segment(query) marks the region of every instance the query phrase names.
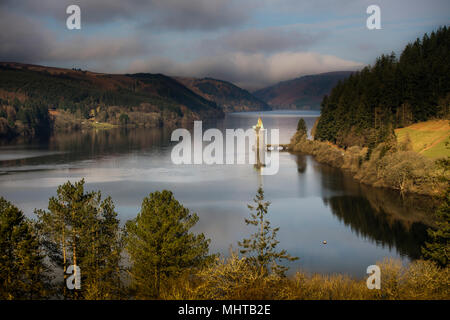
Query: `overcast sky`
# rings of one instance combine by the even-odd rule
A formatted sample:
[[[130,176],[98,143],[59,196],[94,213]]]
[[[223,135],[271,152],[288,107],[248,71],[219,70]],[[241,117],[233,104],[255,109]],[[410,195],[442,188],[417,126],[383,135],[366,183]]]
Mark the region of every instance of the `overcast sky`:
[[[313,0],[110,0],[0,0],[0,61],[12,61],[70,68],[75,67],[100,72],[114,73],[139,72],[162,73],[175,76],[212,77],[230,81],[250,90],[304,75],[339,70],[355,70],[372,63],[382,53],[399,52],[409,42],[450,22],[450,1],[446,0]],[[66,7],[75,3],[81,7],[81,30],[67,30],[66,25]],[[366,26],[367,6],[377,4],[381,9],[381,30],[368,30]]]

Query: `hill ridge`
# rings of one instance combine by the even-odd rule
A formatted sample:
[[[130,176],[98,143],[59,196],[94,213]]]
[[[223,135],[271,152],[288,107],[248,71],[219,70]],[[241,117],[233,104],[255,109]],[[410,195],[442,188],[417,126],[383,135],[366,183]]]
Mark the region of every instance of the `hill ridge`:
[[[352,71],[334,71],[332,72],[328,72],[301,76],[296,78],[282,81],[270,86],[254,91],[253,94],[258,98],[269,104],[273,109],[320,109],[320,104],[324,96],[330,93],[332,88],[341,80],[345,79],[353,73]]]
[[[192,77],[175,77],[175,79],[199,95],[204,97],[206,99],[214,102],[221,106],[225,112],[252,111],[267,110],[271,110],[271,107],[265,102],[256,97],[248,91],[228,81],[209,77],[198,78]]]

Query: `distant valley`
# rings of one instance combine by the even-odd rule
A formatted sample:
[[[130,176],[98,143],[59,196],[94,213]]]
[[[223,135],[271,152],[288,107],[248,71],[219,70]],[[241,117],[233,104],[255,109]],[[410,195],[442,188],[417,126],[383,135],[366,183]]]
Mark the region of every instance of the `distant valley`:
[[[296,79],[282,82],[273,86],[259,90],[253,94],[229,82],[211,78],[171,77],[161,74],[142,73],[130,74],[113,74],[97,73],[79,69],[67,69],[10,62],[0,63],[0,138],[10,138],[18,135],[27,136],[38,136],[47,135],[56,130],[71,130],[89,127],[105,128],[113,126],[155,127],[167,125],[176,125],[202,119],[223,117],[227,112],[255,111],[277,109],[319,109],[321,100],[338,81],[348,76],[352,72],[337,72],[306,76]]]
[[[329,94],[331,90],[339,81],[347,78],[353,72],[349,71],[341,71],[337,72],[332,72],[313,75],[308,75],[276,84],[253,92],[253,95],[269,104],[274,109],[301,109],[310,110],[312,109],[319,110],[324,95]]]

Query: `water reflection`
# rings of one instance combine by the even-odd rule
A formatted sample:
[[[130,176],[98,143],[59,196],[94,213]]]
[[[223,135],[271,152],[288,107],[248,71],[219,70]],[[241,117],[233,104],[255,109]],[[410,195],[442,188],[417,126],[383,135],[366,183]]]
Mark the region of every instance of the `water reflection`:
[[[293,273],[299,268],[315,272],[340,272],[363,277],[368,266],[386,257],[400,258],[405,262],[418,256],[433,207],[427,200],[414,197],[401,198],[396,192],[364,186],[358,183],[343,171],[318,163],[310,156],[280,152],[280,171],[275,175],[263,176],[251,165],[174,165],[171,160],[171,128],[108,130],[89,131],[56,135],[45,141],[18,143],[0,146],[0,179],[0,194],[20,207],[31,218],[35,208],[45,208],[50,197],[55,195],[57,186],[69,180],[75,181],[85,177],[88,190],[100,190],[113,198],[122,223],[136,216],[143,198],[153,191],[165,189],[173,190],[176,198],[201,217],[194,231],[204,233],[211,241],[210,252],[219,252],[226,255],[230,246],[247,237],[252,231],[243,221],[249,214],[247,206],[253,199],[259,186],[263,186],[266,200],[271,202],[268,218],[274,227],[279,227],[279,248],[301,258],[290,266]],[[258,112],[240,115],[228,115],[225,119],[203,123],[203,130],[213,127],[223,130],[227,128],[252,128],[260,115],[266,129],[280,129],[280,144],[288,143],[303,113],[286,114],[266,116]],[[313,125],[315,118],[308,116],[305,120],[309,128]]]
[[[412,259],[416,259],[420,257],[421,253],[420,249],[426,238],[426,225],[419,222],[413,222],[410,224],[406,224],[401,220],[393,219],[391,215],[385,212],[382,206],[376,210],[366,198],[353,196],[336,196],[329,198],[325,198],[324,202],[331,207],[332,213],[342,222],[359,236],[372,241],[378,245],[386,246],[390,249],[395,248],[401,255],[405,255]]]
[[[333,215],[337,217],[340,222],[349,227],[358,236],[369,240],[379,246],[396,249],[399,254],[415,260],[421,257],[421,249],[426,239],[427,234],[426,230],[432,223],[432,214],[438,204],[431,198],[412,195],[402,198],[398,191],[372,187],[358,183],[348,173],[330,166],[317,163],[313,163],[314,170],[320,173],[323,190],[327,190],[331,192],[324,192],[323,202],[330,207]],[[299,173],[304,173],[307,165],[307,156],[299,153],[296,160]],[[344,189],[346,195],[340,195]]]
[[[90,130],[68,133],[58,133],[51,136],[48,140],[30,141],[20,144],[13,144],[1,147],[0,152],[3,154],[9,154],[11,159],[0,159],[0,167],[2,171],[10,171],[5,168],[12,167],[20,167],[22,171],[29,167],[34,167],[37,171],[46,165],[51,165],[50,169],[54,168],[54,165],[80,161],[92,160],[107,156],[112,157],[117,155],[126,154],[134,152],[144,152],[154,150],[160,150],[161,147],[170,145],[170,136],[171,132],[170,128],[155,128],[147,129],[141,128],[133,129],[120,128],[108,130]]]

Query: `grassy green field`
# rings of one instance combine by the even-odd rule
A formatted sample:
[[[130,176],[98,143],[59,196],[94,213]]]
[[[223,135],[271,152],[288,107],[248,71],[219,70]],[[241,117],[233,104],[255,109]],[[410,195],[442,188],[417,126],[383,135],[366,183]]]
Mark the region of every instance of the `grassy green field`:
[[[431,120],[425,122],[417,123],[407,127],[394,130],[397,136],[397,140],[400,142],[404,141],[408,135],[411,141],[413,150],[429,158],[435,159],[450,156],[450,126],[450,121],[446,120]],[[447,147],[446,142],[449,144]]]

